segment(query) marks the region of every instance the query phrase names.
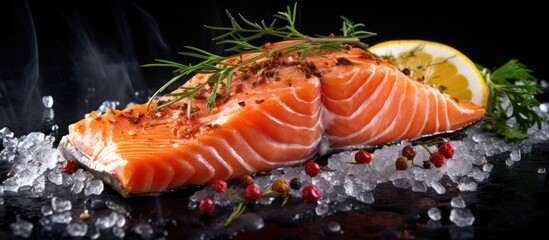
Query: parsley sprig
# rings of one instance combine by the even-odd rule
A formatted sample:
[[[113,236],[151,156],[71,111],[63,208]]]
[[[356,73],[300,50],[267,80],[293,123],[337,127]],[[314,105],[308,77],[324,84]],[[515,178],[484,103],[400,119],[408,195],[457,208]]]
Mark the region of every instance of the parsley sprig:
[[[488,105],[483,125],[483,129],[504,137],[510,140],[521,140],[528,137],[527,130],[535,125],[541,128],[542,119],[540,115],[532,109],[540,103],[536,100],[535,95],[543,92],[532,75],[532,71],[516,59],[512,59],[505,64],[495,70],[491,71],[484,67],[477,64],[477,68],[481,71],[486,83],[488,91]],[[511,126],[510,121],[516,121],[516,127]]]

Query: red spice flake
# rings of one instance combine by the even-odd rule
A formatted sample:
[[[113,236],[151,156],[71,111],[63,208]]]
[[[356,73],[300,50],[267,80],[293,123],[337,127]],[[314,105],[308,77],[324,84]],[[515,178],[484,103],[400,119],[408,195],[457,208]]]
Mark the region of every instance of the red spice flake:
[[[275,71],[268,71],[264,73],[265,76],[269,78],[275,77],[274,76],[278,73]]]
[[[238,84],[237,86],[236,84],[236,88],[235,91],[237,94],[243,92],[243,84]]]
[[[367,59],[379,61],[380,59],[375,57],[371,54],[364,52],[360,55],[359,54],[359,58],[363,59]]]
[[[76,172],[78,170],[79,166],[78,162],[74,161],[76,160],[70,160],[70,159],[66,161],[63,166],[63,172],[67,173],[68,174],[72,174]]]
[[[238,103],[241,107],[245,107],[246,105],[245,101],[241,101]]]
[[[337,63],[336,65],[350,65],[355,64],[348,59],[343,57],[340,57],[336,59]]]
[[[250,71],[255,74],[256,73],[262,68],[262,66],[254,62],[250,68]]]
[[[127,118],[128,122],[130,122],[132,124],[138,124],[140,122],[140,118],[139,117],[131,116]]]
[[[255,103],[258,104],[262,104],[264,101],[264,99],[259,99],[261,100],[255,100]]]

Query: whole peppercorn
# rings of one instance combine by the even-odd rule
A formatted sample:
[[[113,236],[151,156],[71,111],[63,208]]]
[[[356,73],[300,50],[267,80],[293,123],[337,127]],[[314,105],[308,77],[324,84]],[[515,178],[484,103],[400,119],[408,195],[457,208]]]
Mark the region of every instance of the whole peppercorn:
[[[214,203],[210,198],[206,197],[199,202],[199,211],[201,214],[205,214],[210,215],[213,213],[215,207]]]
[[[212,185],[215,192],[219,192],[221,193],[226,191],[227,189],[227,183],[223,180],[217,180],[213,182]]]
[[[258,186],[254,184],[249,184],[244,190],[243,194],[244,198],[250,201],[257,201],[261,196],[261,192]]]
[[[369,164],[372,160],[372,155],[368,152],[364,150],[360,150],[356,152],[355,157],[355,162],[358,164],[365,164],[363,163]]]
[[[406,157],[409,160],[413,160],[415,158],[416,154],[416,152],[413,146],[411,145],[406,145],[402,150],[402,156]]]
[[[300,179],[298,178],[293,178],[290,182],[290,186],[291,188],[296,190],[300,189],[302,185]]]
[[[436,152],[431,154],[430,161],[431,162],[438,168],[442,167],[445,163],[446,159],[440,152]]]
[[[245,175],[241,177],[240,182],[242,187],[245,188],[251,184],[255,183],[254,182],[254,180],[252,176],[248,175]]]
[[[396,159],[395,164],[396,170],[406,170],[408,167],[408,159],[406,157],[402,156],[401,156]]]
[[[423,168],[426,169],[430,169],[431,167],[431,165],[429,161],[423,161]]]
[[[446,142],[445,142],[438,148],[438,152],[442,154],[446,159],[449,159],[453,157],[454,153],[454,149],[452,145],[450,143]]]
[[[279,193],[285,193],[289,191],[289,187],[287,181],[283,179],[277,179],[272,183],[271,188],[272,190]]]
[[[304,169],[305,173],[310,176],[313,177],[317,175],[321,172],[321,169],[317,162],[313,162],[312,161],[305,164]]]
[[[303,200],[307,202],[316,202],[320,199],[321,195],[321,193],[319,189],[315,186],[313,185],[309,185],[311,186],[308,186],[303,189],[302,196]]]

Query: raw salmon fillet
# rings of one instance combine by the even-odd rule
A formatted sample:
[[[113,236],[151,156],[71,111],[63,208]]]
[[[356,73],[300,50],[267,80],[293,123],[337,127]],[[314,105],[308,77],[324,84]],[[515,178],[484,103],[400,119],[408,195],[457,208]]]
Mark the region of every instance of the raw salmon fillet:
[[[323,50],[300,59],[299,53],[278,53],[245,66],[235,72],[228,93],[223,86],[219,88],[215,109],[208,111],[205,98],[212,90],[211,86],[198,94],[192,101],[191,118],[187,116],[187,98],[164,108],[156,109],[157,105],[169,101],[172,97],[163,97],[153,101],[149,109],[145,104],[135,105],[123,110],[112,110],[102,115],[93,112],[86,118],[69,126],[69,134],[63,137],[59,147],[65,158],[78,160],[82,166],[95,173],[125,197],[144,194],[155,194],[172,191],[185,186],[207,184],[219,179],[232,179],[248,174],[301,163],[315,156],[324,135],[330,147],[337,148],[361,145],[372,146],[427,135],[457,130],[480,119],[484,113],[484,109],[469,103],[458,101],[419,81],[410,78],[390,64],[360,49],[350,47],[341,51]],[[183,86],[190,87],[197,86],[207,80],[208,75],[197,74]],[[250,54],[227,60],[237,62],[255,55]],[[283,41],[272,46],[288,43]]]

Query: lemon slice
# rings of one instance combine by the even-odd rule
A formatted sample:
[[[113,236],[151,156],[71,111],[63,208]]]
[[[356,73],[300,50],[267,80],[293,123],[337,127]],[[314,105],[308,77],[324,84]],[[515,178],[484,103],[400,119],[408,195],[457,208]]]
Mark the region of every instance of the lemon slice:
[[[481,74],[472,61],[462,53],[452,47],[436,42],[421,40],[395,40],[379,43],[369,48],[370,51],[376,55],[389,61],[406,73],[409,73],[412,78],[423,80],[426,84],[430,84],[436,87],[442,92],[462,101],[467,101],[482,107],[486,108],[487,102],[487,92],[485,82]]]

